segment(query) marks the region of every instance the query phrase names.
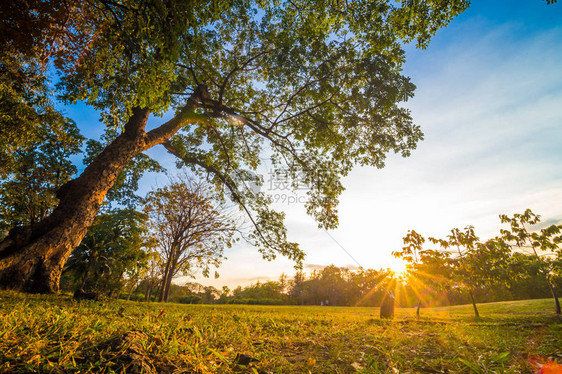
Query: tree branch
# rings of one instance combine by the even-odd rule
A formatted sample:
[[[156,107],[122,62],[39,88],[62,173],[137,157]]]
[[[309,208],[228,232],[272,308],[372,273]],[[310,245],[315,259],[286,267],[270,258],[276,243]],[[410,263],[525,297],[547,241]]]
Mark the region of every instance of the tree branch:
[[[133,139],[137,139],[139,135],[143,133],[150,113],[149,109],[136,107],[132,109],[133,114],[125,125],[125,129],[124,133],[128,138]]]
[[[222,104],[225,89],[230,79],[237,72],[242,70],[251,63],[251,62],[265,54],[269,52],[267,51],[262,51],[256,55],[251,57],[246,61],[239,67],[236,67],[230,71],[224,80],[220,88],[218,102]]]
[[[161,143],[169,153],[182,160],[184,163],[196,165],[218,177],[221,181],[228,189],[231,192],[232,198],[235,202],[241,206],[252,223],[256,230],[256,231],[266,246],[270,248],[275,248],[267,239],[262,232],[259,226],[252,215],[250,210],[242,200],[237,188],[232,180],[215,167],[205,163],[198,159],[193,157],[183,157],[173,146],[169,140]]]
[[[147,133],[146,150],[158,144],[161,144],[166,141],[184,126],[189,123],[201,121],[207,118],[207,116],[196,112],[198,105],[197,101],[201,101],[201,89],[197,89],[188,100],[182,109],[171,119],[157,128],[152,130]]]

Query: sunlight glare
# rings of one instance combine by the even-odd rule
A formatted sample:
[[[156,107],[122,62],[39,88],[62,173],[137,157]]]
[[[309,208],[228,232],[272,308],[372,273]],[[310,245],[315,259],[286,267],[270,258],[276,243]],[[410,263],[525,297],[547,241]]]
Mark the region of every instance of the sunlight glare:
[[[406,263],[402,260],[398,258],[394,258],[390,261],[389,265],[389,269],[395,273],[396,277],[400,277],[404,276],[407,270],[406,267]]]

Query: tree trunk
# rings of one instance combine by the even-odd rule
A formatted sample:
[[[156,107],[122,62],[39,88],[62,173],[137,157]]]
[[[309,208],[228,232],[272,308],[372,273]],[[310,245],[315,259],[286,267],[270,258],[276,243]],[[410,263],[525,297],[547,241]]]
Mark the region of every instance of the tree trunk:
[[[561,308],[558,296],[553,284],[552,283],[549,278],[548,283],[549,287],[553,297],[555,301],[555,306],[556,314],[561,314]]]
[[[88,262],[87,265],[81,284],[80,288],[78,289],[83,290],[84,290],[89,272],[90,266],[90,262]]]
[[[176,270],[177,262],[177,258],[171,265],[169,273],[169,276],[166,283],[166,287],[165,291],[164,300],[166,302],[168,302],[170,289],[172,280]]]
[[[133,282],[129,290],[127,298],[127,301],[130,301],[130,298],[134,289],[136,285],[137,281],[135,280],[134,284]]]
[[[162,285],[160,290],[159,301],[160,302],[165,302],[165,294],[168,282],[169,277],[170,279],[171,265],[171,257],[167,260],[166,266],[163,274]]]
[[[61,273],[64,265],[73,249],[78,246],[96,216],[106,194],[130,160],[148,147],[147,134],[143,131],[150,111],[136,108],[125,127],[125,131],[101,152],[79,177],[63,185],[57,193],[59,204],[47,218],[31,226],[14,228],[0,244],[0,287],[17,289],[29,292],[50,293],[58,292]]]
[[[151,279],[147,286],[147,288],[145,294],[145,300],[146,302],[150,301],[151,293],[152,295],[153,282]]]
[[[475,316],[477,319],[480,318],[480,317],[475,301],[471,290],[468,291],[471,299],[475,315]]]
[[[416,313],[417,318],[419,319],[420,315],[421,300],[418,300],[417,308]]]
[[[127,301],[131,300],[131,295],[133,292],[133,291],[137,285],[139,281],[138,277],[137,279],[136,277],[135,280],[131,285],[131,289],[130,287],[129,292],[127,295]]]

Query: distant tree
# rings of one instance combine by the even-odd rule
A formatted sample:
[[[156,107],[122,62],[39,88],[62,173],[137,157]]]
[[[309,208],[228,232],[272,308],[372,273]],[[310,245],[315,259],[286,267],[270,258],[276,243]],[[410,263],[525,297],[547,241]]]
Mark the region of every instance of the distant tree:
[[[357,290],[356,292],[359,294],[358,300],[356,300],[355,304],[369,306],[380,306],[380,303],[386,293],[388,271],[384,270],[365,269],[361,268],[358,271],[351,274],[351,282]]]
[[[514,214],[511,218],[506,215],[500,215],[501,222],[510,224],[511,230],[502,229],[501,232],[504,238],[509,242],[514,243],[521,249],[526,248],[530,248],[542,274],[550,290],[555,303],[555,310],[557,314],[561,314],[561,308],[556,288],[555,287],[553,277],[555,275],[556,269],[550,266],[558,262],[546,261],[539,255],[538,250],[556,252],[560,255],[559,243],[562,243],[562,225],[552,225],[538,231],[530,232],[527,226],[532,226],[540,223],[540,216],[535,214],[528,208],[523,214]]]
[[[201,296],[201,302],[205,304],[211,304],[215,302],[217,300],[221,293],[219,290],[212,286],[205,286],[203,290],[203,292]]]
[[[551,291],[545,279],[541,264],[539,264],[533,254],[527,254],[523,252],[514,251],[508,264],[510,276],[507,283],[506,287],[510,294],[509,297],[512,299],[528,299],[552,297]],[[542,260],[549,262],[548,257]],[[557,279],[562,280],[562,278]]]
[[[469,259],[474,256],[480,247],[479,239],[475,234],[473,226],[466,226],[463,232],[457,228],[451,229],[451,234],[447,236],[447,239],[438,239],[430,237],[429,240],[435,244],[439,244],[445,250],[453,249],[457,255],[453,261],[452,274],[458,284],[464,286],[470,297],[476,318],[480,317],[474,297],[474,290],[482,281],[479,270],[475,265],[476,264]]]
[[[414,230],[409,230],[406,236],[403,238],[404,246],[400,252],[394,252],[392,253],[394,257],[399,258],[407,262],[409,266],[408,271],[412,273],[408,276],[413,276],[413,273],[420,262],[420,253],[423,249],[423,245],[425,241],[425,238]],[[416,312],[416,315],[419,319],[421,303],[421,299],[418,294],[418,300]]]
[[[330,265],[325,267],[320,271],[313,272],[308,280],[307,291],[312,299],[314,304],[327,303],[334,306],[339,305],[352,305],[359,299],[359,290],[353,286],[351,273],[346,267],[338,267],[334,265]]]
[[[305,286],[306,276],[302,270],[297,270],[295,276],[290,280],[288,293],[290,298],[294,300],[295,304],[304,305],[305,303],[304,297],[305,295]]]
[[[427,299],[431,299],[439,305],[442,305],[441,296],[445,294],[450,288],[452,284],[452,272],[453,270],[451,258],[451,253],[447,251],[432,249],[427,249],[420,252],[420,260],[414,269],[417,279],[409,280],[411,288],[418,288],[417,293],[421,292]]]
[[[151,246],[151,250],[149,253],[147,265],[147,271],[144,275],[139,284],[139,289],[143,290],[144,294],[144,301],[151,301],[153,293],[156,293],[158,287],[161,282],[162,274],[161,276],[162,268],[162,260],[159,253],[156,249]]]
[[[219,266],[223,257],[223,247],[230,247],[235,238],[233,236],[237,229],[236,222],[230,217],[228,212],[217,205],[210,195],[207,184],[191,178],[184,179],[149,193],[146,200],[145,211],[149,216],[150,227],[155,239],[164,265],[159,300],[167,301],[172,278],[179,274],[190,274],[197,268],[202,269],[204,275],[208,276],[210,265]]]
[[[227,286],[223,286],[220,293],[219,298],[217,301],[219,304],[226,304],[231,291],[229,287]]]
[[[281,286],[279,282],[275,281],[271,281],[261,282],[259,281],[255,283],[247,286],[240,289],[235,289],[234,295],[236,299],[248,300],[252,300],[258,302],[263,302],[268,301],[277,304],[282,304],[284,299],[281,290]]]
[[[126,279],[129,290],[127,296],[127,300],[130,300],[131,296],[133,292],[139,285],[142,280],[147,278],[148,275],[151,270],[151,262],[155,260],[158,254],[153,248],[156,244],[150,240],[146,240],[144,244],[146,256],[139,259],[140,260],[133,264],[125,270]]]

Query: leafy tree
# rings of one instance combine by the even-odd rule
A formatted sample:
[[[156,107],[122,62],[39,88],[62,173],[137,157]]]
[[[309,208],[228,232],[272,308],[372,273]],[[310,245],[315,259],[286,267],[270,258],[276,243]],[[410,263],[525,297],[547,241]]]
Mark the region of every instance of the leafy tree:
[[[69,120],[54,108],[50,83],[46,72],[49,61],[54,61],[58,67],[62,60],[71,60],[79,48],[87,44],[91,30],[91,19],[89,10],[80,7],[80,2],[75,0],[13,0],[0,3],[0,84],[0,161],[0,178],[4,178],[13,168],[17,168],[19,153],[22,149],[28,150],[44,141],[45,133],[52,132],[61,142],[64,136],[74,138],[76,131],[72,126],[68,126]]]
[[[404,245],[405,245],[400,252],[393,252],[393,256],[401,259],[407,262],[410,268],[408,272],[412,272],[420,263],[420,253],[423,249],[423,245],[425,242],[425,238],[414,230],[409,230],[407,234],[403,239]],[[420,312],[421,302],[421,298],[418,296],[418,300],[416,312],[417,317],[419,318]],[[412,273],[410,276],[414,275]]]
[[[217,303],[221,304],[225,304],[227,303],[230,292],[230,288],[227,286],[223,286],[220,293]]]
[[[477,249],[467,254],[467,262],[470,264],[471,272],[476,276],[477,280],[476,284],[480,287],[506,285],[514,274],[511,270],[509,266],[511,259],[511,247],[501,238],[497,237],[488,240],[484,243],[477,243]]]
[[[540,265],[536,260],[535,256],[526,254],[521,252],[513,252],[508,265],[511,276],[508,281],[506,287],[509,292],[509,299],[528,299],[552,297],[551,291],[546,282]],[[549,262],[549,258],[543,260]]]
[[[150,226],[157,244],[164,265],[159,301],[167,301],[172,278],[179,274],[191,274],[196,267],[202,269],[204,275],[208,275],[210,265],[218,266],[223,258],[223,249],[226,245],[230,248],[236,228],[236,222],[229,217],[227,211],[215,205],[204,183],[185,178],[182,182],[177,182],[149,193],[146,199],[145,210],[150,218]]]
[[[292,280],[289,281],[289,288],[288,293],[290,298],[294,299],[296,304],[303,305],[305,304],[304,298],[305,292],[304,286],[306,278],[306,275],[299,269],[296,273]]]
[[[481,246],[479,239],[475,234],[473,226],[466,226],[463,232],[457,228],[453,228],[450,235],[447,236],[447,239],[438,239],[430,237],[429,239],[433,244],[438,244],[445,250],[451,249],[455,250],[457,257],[453,259],[452,274],[458,284],[464,286],[468,292],[471,300],[476,318],[480,317],[473,294],[474,289],[479,286],[482,280],[475,262],[469,261],[477,255],[478,250]]]
[[[133,264],[125,270],[126,282],[129,289],[127,297],[129,301],[134,290],[138,287],[140,282],[144,279],[146,279],[148,275],[151,270],[151,264],[156,258],[158,255],[158,253],[152,249],[155,245],[154,241],[148,240],[143,243],[144,244],[146,256],[144,256],[141,260]]]
[[[452,264],[450,252],[431,249],[420,251],[420,262],[413,268],[418,277],[414,279],[409,279],[410,287],[417,290],[416,292],[421,294],[430,301],[434,301],[434,304],[440,304],[442,301],[440,297],[449,291],[452,283]]]
[[[147,242],[145,224],[147,219],[146,215],[133,210],[124,209],[111,211],[98,216],[82,242],[72,254],[68,262],[65,272],[74,278],[78,289],[118,295],[125,282],[124,276],[127,272],[131,275],[147,266],[148,253],[143,249],[151,244]]]
[[[511,218],[506,215],[500,215],[500,219],[502,223],[507,223],[511,226],[511,230],[502,229],[501,232],[504,238],[508,241],[514,243],[520,248],[530,248],[542,274],[550,290],[555,303],[555,309],[557,314],[561,314],[561,308],[553,278],[556,269],[548,265],[553,264],[557,262],[545,261],[538,253],[538,249],[545,251],[557,251],[560,256],[559,242],[562,242],[562,225],[553,225],[531,233],[527,227],[535,225],[540,222],[540,216],[535,214],[528,208],[523,214],[514,214]]]
[[[357,293],[361,296],[355,302],[356,305],[374,306],[380,306],[382,300],[387,294],[386,288],[388,287],[388,280],[387,278],[389,274],[386,270],[365,269],[361,268],[356,273],[352,273],[352,282],[357,289]]]
[[[310,187],[306,209],[324,228],[337,226],[337,198],[343,190],[340,180],[355,164],[383,167],[386,153],[392,151],[407,157],[422,137],[420,129],[413,124],[409,112],[399,104],[413,95],[414,85],[400,73],[404,62],[403,43],[415,40],[420,47],[425,47],[433,34],[466,8],[470,2],[463,0],[438,1],[272,2],[235,2],[159,0],[148,3],[135,0],[118,2],[96,1],[78,3],[79,13],[73,27],[66,29],[62,52],[54,58],[61,77],[59,87],[67,102],[84,101],[102,112],[105,126],[118,134],[77,178],[59,189],[60,204],[41,224],[16,237],[10,235],[0,246],[0,285],[56,293],[62,266],[94,220],[105,196],[132,158],[151,147],[162,145],[187,167],[207,172],[216,186],[216,197],[231,200],[240,205],[256,226],[251,238],[267,259],[278,253],[300,262],[304,255],[296,244],[288,242],[282,214],[269,209],[270,199],[262,193],[252,193],[244,188],[244,183],[259,166],[261,152],[267,149],[276,165],[291,163],[290,176],[300,175]],[[176,114],[169,120],[146,131],[150,113],[160,115],[171,110]],[[34,49],[48,45],[40,33],[37,41],[32,42]],[[31,14],[43,11],[30,9]]]
[[[262,300],[261,301],[268,300],[270,301],[266,303],[270,303],[281,304],[283,299],[281,290],[281,286],[279,282],[275,281],[271,281],[261,282],[257,281],[255,284],[247,286],[242,289],[235,289],[234,293],[234,297],[237,299]]]
[[[65,117],[55,109],[48,80],[45,74],[45,62],[49,55],[56,52],[63,37],[62,28],[71,6],[65,7],[62,1],[48,5],[41,1],[16,1],[0,3],[0,32],[2,36],[0,43],[0,237],[14,226],[31,226],[46,218],[59,203],[54,193],[76,173],[76,169],[68,158],[80,151],[82,137],[73,121]],[[13,237],[28,233],[30,228],[13,232]]]
[[[140,282],[138,289],[144,290],[144,300],[148,301],[152,300],[152,295],[157,293],[157,288],[160,283],[161,285],[162,273],[161,275],[162,267],[162,260],[159,253],[155,249],[149,253],[148,265],[146,273]]]
[[[14,150],[9,156],[10,160],[3,164],[2,173],[0,177],[0,236],[16,226],[28,226],[36,224],[47,217],[57,205],[58,201],[56,194],[57,189],[71,179],[72,175],[76,173],[76,167],[67,159],[72,155],[78,153],[83,139],[74,123],[60,116],[54,116],[44,120],[53,122],[45,122],[35,140]]]

